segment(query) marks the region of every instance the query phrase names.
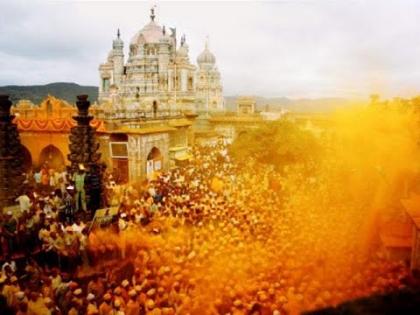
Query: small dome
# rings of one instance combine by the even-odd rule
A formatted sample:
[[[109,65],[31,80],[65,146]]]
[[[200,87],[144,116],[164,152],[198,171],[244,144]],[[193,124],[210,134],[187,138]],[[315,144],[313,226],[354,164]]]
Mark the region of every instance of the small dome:
[[[117,34],[117,38],[113,40],[113,49],[123,49],[124,44],[120,37],[120,31],[118,28]]]
[[[212,54],[208,48],[208,46],[207,41],[203,52],[198,56],[197,61],[198,64],[214,64],[216,63],[216,59],[213,53]]]
[[[177,57],[179,57],[188,58],[189,48],[185,41],[185,36],[184,36],[181,41],[181,43],[180,47],[177,51]]]

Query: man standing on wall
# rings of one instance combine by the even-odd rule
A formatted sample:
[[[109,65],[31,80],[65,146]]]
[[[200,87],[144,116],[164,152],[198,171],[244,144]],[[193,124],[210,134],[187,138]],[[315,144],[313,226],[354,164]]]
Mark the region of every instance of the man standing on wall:
[[[75,206],[76,212],[80,210],[81,207],[84,212],[88,211],[87,210],[86,205],[85,179],[86,175],[85,170],[85,168],[83,164],[79,164],[79,170],[73,176],[73,180],[75,188]]]

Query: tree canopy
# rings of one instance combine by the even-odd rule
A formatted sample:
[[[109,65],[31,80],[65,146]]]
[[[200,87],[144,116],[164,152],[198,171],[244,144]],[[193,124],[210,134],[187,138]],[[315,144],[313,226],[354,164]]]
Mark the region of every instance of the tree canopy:
[[[307,165],[316,160],[320,150],[319,144],[314,134],[298,125],[288,120],[281,120],[273,122],[269,122],[255,129],[251,129],[243,132],[239,135],[232,145],[230,150],[233,157],[239,161],[243,159],[253,158],[257,163],[273,165],[277,170],[281,170],[286,166],[297,164]]]

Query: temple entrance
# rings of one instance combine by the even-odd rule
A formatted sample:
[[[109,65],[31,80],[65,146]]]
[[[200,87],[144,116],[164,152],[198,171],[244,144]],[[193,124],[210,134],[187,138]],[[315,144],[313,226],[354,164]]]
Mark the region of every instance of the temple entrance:
[[[22,145],[21,148],[21,152],[23,156],[23,168],[25,172],[29,171],[32,167],[32,157],[30,152],[26,147]]]
[[[58,148],[53,145],[49,145],[43,149],[40,154],[39,161],[38,165],[41,166],[46,165],[48,168],[58,170],[62,168],[65,164],[65,160],[64,157],[62,153]]]
[[[163,161],[162,155],[159,149],[155,147],[153,147],[149,153],[147,157],[146,172],[147,177],[149,178],[154,172],[159,171],[162,169],[162,159]]]

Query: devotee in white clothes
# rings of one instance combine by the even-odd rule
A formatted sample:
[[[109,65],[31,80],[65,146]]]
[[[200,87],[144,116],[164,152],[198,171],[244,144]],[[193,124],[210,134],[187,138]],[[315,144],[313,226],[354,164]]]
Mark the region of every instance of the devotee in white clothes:
[[[18,197],[15,201],[19,202],[20,209],[21,213],[26,212],[28,212],[30,208],[32,205],[30,198],[25,194],[23,194]]]

